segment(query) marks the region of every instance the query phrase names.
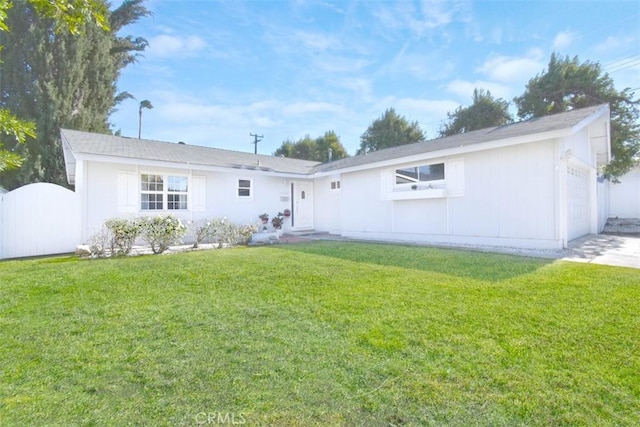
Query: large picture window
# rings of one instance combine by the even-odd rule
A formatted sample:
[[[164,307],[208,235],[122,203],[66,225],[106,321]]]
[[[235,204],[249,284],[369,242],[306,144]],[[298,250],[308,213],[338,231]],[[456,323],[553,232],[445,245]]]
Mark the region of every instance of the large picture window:
[[[444,163],[439,163],[435,164],[410,167],[395,170],[395,179],[396,185],[411,184],[417,184],[425,182],[444,180],[445,176]]]
[[[141,202],[140,206],[141,210],[186,210],[188,197],[188,178],[185,176],[177,176],[153,174],[141,174]]]

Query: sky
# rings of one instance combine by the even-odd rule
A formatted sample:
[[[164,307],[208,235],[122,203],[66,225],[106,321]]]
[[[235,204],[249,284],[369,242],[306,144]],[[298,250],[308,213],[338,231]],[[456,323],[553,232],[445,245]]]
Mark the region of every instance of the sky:
[[[150,44],[137,63],[124,68],[117,86],[137,98],[124,101],[110,119],[113,130],[129,137],[137,137],[139,101],[149,100],[154,108],[143,110],[142,138],[250,152],[254,150],[252,133],[264,136],[258,144],[258,153],[270,155],[287,140],[296,141],[308,135],[315,138],[334,130],[351,156],[360,146],[360,137],[371,123],[391,108],[410,121],[417,121],[429,140],[436,137],[449,112],[471,104],[474,88],[489,90],[493,96],[509,101],[523,93],[528,81],[545,70],[552,52],[600,64],[613,80],[617,89],[632,88],[640,96],[640,1],[434,1],[333,1],[147,0],[146,5],[153,15],[123,29],[119,35],[143,36]]]

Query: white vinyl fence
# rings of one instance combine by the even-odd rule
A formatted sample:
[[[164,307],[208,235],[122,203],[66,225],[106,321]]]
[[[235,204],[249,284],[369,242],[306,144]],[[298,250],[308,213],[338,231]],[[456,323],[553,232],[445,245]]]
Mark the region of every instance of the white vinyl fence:
[[[81,205],[79,196],[74,192],[60,186],[48,183],[37,183],[24,186],[7,193],[0,195],[0,259],[43,255],[73,252],[77,244],[81,243]]]
[[[625,175],[619,178],[620,183],[610,185],[610,197],[611,207],[610,216],[620,218],[640,218],[640,165]]]

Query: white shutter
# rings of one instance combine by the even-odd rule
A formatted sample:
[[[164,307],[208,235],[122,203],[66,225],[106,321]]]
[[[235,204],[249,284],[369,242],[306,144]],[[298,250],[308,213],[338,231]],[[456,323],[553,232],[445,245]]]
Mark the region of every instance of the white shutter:
[[[445,176],[447,195],[452,196],[464,196],[465,188],[464,160],[461,158],[448,160],[445,165]]]
[[[206,211],[206,177],[202,176],[192,176],[191,191],[190,197],[191,199],[191,210],[195,212],[202,212]]]
[[[129,213],[138,211],[138,175],[136,172],[126,171],[118,171],[118,212],[125,212]]]

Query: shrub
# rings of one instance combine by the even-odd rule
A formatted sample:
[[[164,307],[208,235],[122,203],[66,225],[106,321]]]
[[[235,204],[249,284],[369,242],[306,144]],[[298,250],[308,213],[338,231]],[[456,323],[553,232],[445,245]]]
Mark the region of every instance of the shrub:
[[[135,241],[140,234],[141,230],[141,225],[139,221],[120,218],[113,218],[105,221],[105,226],[112,235],[108,241],[111,255],[125,255],[129,254]],[[104,236],[100,239],[104,241]]]
[[[100,231],[90,237],[89,244],[89,249],[91,257],[106,257],[113,248],[113,234],[104,224]]]
[[[182,223],[180,219],[171,215],[165,216],[146,217],[141,222],[141,238],[149,244],[154,254],[159,254],[165,251],[171,245],[180,243],[182,237],[187,233],[187,227]]]
[[[191,232],[195,239],[193,246],[193,248],[198,248],[199,244],[209,237],[210,233],[211,226],[211,222],[207,220],[203,220],[195,222],[189,222],[189,228]]]
[[[257,231],[257,226],[239,226],[229,222],[225,217],[220,219],[214,219],[210,221],[209,238],[219,249],[226,245],[227,246],[241,244],[245,244],[249,241],[251,234]]]

